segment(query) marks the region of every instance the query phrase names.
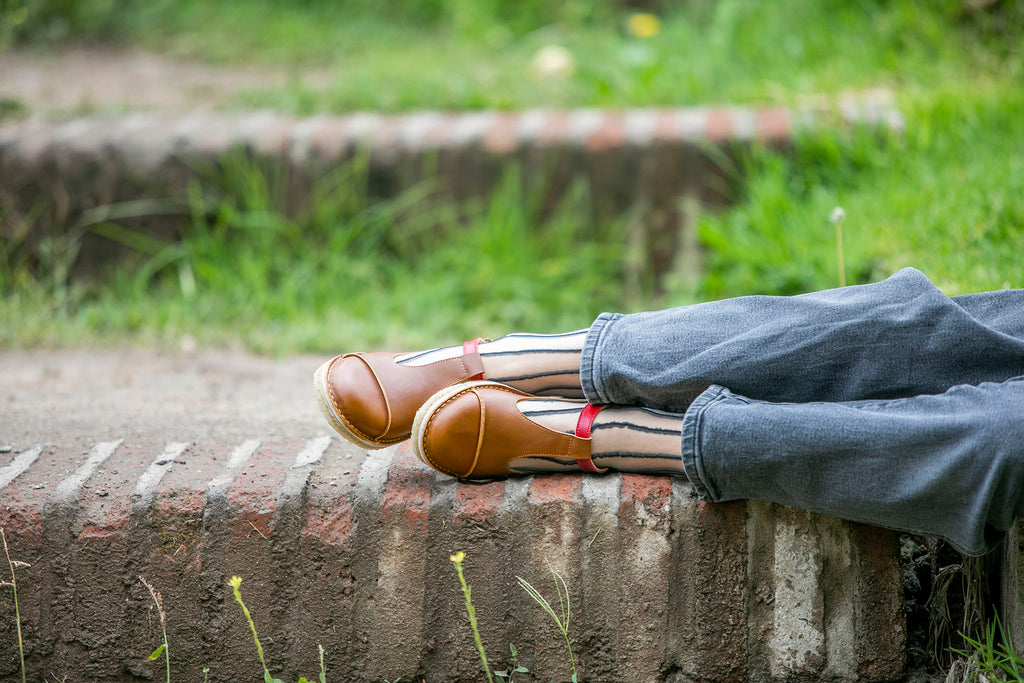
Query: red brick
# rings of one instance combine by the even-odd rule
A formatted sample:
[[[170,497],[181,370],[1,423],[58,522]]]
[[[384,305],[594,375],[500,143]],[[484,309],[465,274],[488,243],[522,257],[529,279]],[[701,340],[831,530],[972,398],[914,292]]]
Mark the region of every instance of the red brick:
[[[517,115],[509,113],[502,113],[497,116],[490,129],[482,138],[482,146],[485,151],[499,155],[509,154],[517,148],[517,142],[515,132],[515,127]]]
[[[460,484],[456,489],[453,510],[453,516],[455,524],[492,522],[498,516],[504,491],[504,481],[498,481],[479,485]]]
[[[617,669],[620,680],[656,680],[663,669],[666,650],[665,635],[669,626],[668,596],[670,592],[672,556],[672,518],[671,514],[672,484],[670,477],[633,474],[622,474],[619,519],[619,573],[623,580],[619,581],[618,602],[620,606],[617,646]]]
[[[748,593],[746,538],[745,528],[746,506],[745,502],[725,503],[698,502],[696,520],[697,556],[693,558],[693,566],[699,569],[697,574],[696,599],[698,604],[697,639],[699,650],[698,672],[704,679],[724,682],[746,680],[747,627],[746,597]]]
[[[675,111],[671,110],[660,110],[656,112],[656,117],[653,132],[653,137],[656,142],[673,141],[679,139],[679,129]]]
[[[445,146],[449,141],[451,132],[458,121],[459,117],[451,114],[443,114],[441,118],[428,129],[424,134],[420,142],[420,147],[426,149],[431,149]]]
[[[570,123],[571,112],[565,111],[555,111],[546,120],[543,128],[538,133],[534,142],[539,146],[553,146],[565,143]]]
[[[302,449],[304,441],[291,441],[262,443],[236,475],[228,494],[228,498],[235,534],[248,537],[255,533],[269,536],[274,532],[273,525],[276,511],[277,499],[276,493],[283,483],[296,454]]]
[[[624,114],[619,111],[607,113],[600,128],[591,134],[587,142],[587,148],[592,152],[599,152],[623,147],[626,142],[626,136]]]
[[[431,495],[431,488],[434,476],[433,471],[418,461],[407,444],[403,444],[396,452],[389,474],[386,488],[381,503],[381,515],[383,519],[392,523],[400,519],[412,529],[425,533],[427,528]]]
[[[341,158],[346,154],[350,144],[348,120],[343,119],[331,119],[310,136],[308,143],[312,155],[320,159],[329,160]]]
[[[789,110],[776,108],[759,110],[757,114],[757,132],[756,137],[759,141],[767,143],[776,143],[789,140],[791,136],[791,116]]]
[[[581,483],[580,476],[575,474],[554,474],[556,475],[538,476],[534,477],[530,484],[528,501],[531,507],[561,503],[576,504],[580,503]]]
[[[719,109],[710,109],[708,113],[705,125],[705,137],[714,142],[723,142],[729,140],[733,131],[732,123],[728,114],[725,110]]]
[[[903,617],[902,593],[892,588],[901,583],[897,534],[887,530],[860,524],[850,524],[858,582],[856,638],[856,647],[858,658],[858,675],[864,680],[896,680],[902,676],[906,666],[906,623]]]

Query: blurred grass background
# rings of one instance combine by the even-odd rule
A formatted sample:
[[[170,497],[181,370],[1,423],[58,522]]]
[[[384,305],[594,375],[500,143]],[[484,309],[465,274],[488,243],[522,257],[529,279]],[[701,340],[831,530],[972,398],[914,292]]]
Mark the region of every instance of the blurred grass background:
[[[666,291],[623,285],[636,256],[622,247],[631,217],[599,222],[591,215],[587,187],[581,183],[554,214],[545,216],[513,170],[488,201],[455,206],[440,200],[427,184],[388,201],[369,196],[358,162],[321,181],[317,202],[297,216],[285,213],[275,175],[237,158],[182,198],[182,239],[172,244],[136,242],[140,267],[114,267],[88,280],[68,277],[76,253],[72,237],[55,233],[41,248],[27,248],[31,215],[5,233],[0,265],[0,344],[20,346],[117,343],[242,345],[269,353],[431,345],[519,329],[553,331],[583,327],[601,310],[638,310],[748,293],[791,294],[838,285],[835,231],[828,218],[834,206],[844,206],[844,271],[847,284],[879,279],[904,266],[920,267],[949,294],[1024,285],[1024,53],[1024,3],[1008,0],[808,0],[615,3],[473,0],[225,1],[3,0],[0,11],[0,47],[43,53],[86,42],[119,45],[212,62],[328,69],[334,76],[323,89],[300,84],[243,92],[233,105],[305,113],[383,110],[782,103],[832,102],[851,93],[885,90],[907,116],[905,133],[880,136],[877,131],[837,130],[806,133],[784,154],[761,150],[744,156],[728,173],[736,180],[732,206],[699,219],[706,268],[697,282],[669,283]],[[656,18],[653,32],[629,31],[631,17],[642,11]],[[107,220],[88,227],[118,236],[118,223]]]

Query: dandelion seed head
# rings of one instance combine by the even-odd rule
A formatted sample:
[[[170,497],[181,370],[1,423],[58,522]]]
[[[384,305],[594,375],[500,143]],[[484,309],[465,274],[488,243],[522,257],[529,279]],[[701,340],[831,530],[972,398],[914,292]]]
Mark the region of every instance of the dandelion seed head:
[[[565,47],[558,45],[546,45],[536,53],[530,65],[530,71],[535,77],[543,80],[568,78],[575,72],[575,61],[571,52]]]

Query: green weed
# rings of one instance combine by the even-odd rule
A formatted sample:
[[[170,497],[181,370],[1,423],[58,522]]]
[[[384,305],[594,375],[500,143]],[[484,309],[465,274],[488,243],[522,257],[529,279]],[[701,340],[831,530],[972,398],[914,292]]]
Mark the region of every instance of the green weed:
[[[977,637],[971,637],[961,633],[967,649],[951,649],[963,659],[954,665],[953,674],[946,680],[958,683],[972,681],[988,681],[992,683],[1019,683],[1024,680],[1024,660],[1014,650],[1008,633],[1004,628],[997,613]]]
[[[497,336],[511,329],[556,330],[583,327],[600,311],[618,306],[623,258],[617,245],[620,223],[600,224],[591,217],[585,185],[577,185],[554,210],[543,206],[538,192],[526,186],[517,171],[511,170],[488,200],[454,203],[427,181],[389,200],[370,197],[365,160],[357,160],[318,179],[307,205],[289,207],[282,192],[288,181],[283,172],[238,155],[191,184],[184,198],[107,207],[93,212],[64,237],[43,242],[61,245],[59,251],[25,239],[4,244],[1,256],[11,265],[0,273],[0,312],[20,325],[0,327],[0,344],[58,344],[66,340],[129,338],[138,342],[172,345],[188,335],[205,344],[244,346],[263,352],[424,345],[478,336]],[[69,279],[84,234],[99,234],[129,250],[129,258],[91,280]],[[147,209],[167,217],[173,210],[187,212],[178,241],[161,243],[132,228],[132,219]]]
[[[565,580],[548,563],[548,568],[554,580],[559,603],[559,612],[555,611],[547,599],[541,593],[522,577],[518,576],[516,578],[521,587],[533,598],[551,618],[562,635],[567,649],[572,672],[571,679],[572,683],[577,683],[577,672],[573,653],[568,633],[571,615],[570,598],[568,589]]]
[[[944,667],[949,665],[950,653],[958,652],[958,646],[965,642],[963,634],[975,632],[982,628],[989,601],[986,589],[984,566],[981,557],[962,557],[960,562],[943,566],[935,576],[927,605],[929,617],[929,642],[933,652],[936,665]]]
[[[494,680],[489,667],[484,647],[480,635],[474,607],[471,600],[471,590],[463,575],[462,564],[465,559],[465,553],[460,551],[450,556],[450,560],[455,568],[465,600],[465,606],[472,630],[477,651],[487,679],[490,683]]]
[[[661,3],[660,31],[642,38],[626,30],[630,3],[449,0],[278,3],[267,0],[202,1],[14,0],[0,11],[0,47],[6,34],[23,43],[50,45],[70,39],[114,40],[204,60],[290,65],[295,77],[287,86],[245,92],[238,104],[281,109],[304,114],[324,111],[557,107],[580,106],[654,106],[720,102],[815,102],[817,97],[874,87],[912,93],[951,83],[966,84],[1021,75],[1018,3],[998,3],[1005,8],[965,13],[963,1],[822,3],[788,0],[764,3],[747,0],[722,0],[712,3]],[[572,60],[568,74],[546,77],[531,67],[540,53],[555,45]],[[312,85],[302,82],[309,65],[345,76]]]
[[[834,207],[843,206],[849,223],[857,229],[843,233],[844,272],[851,285],[880,279],[905,266],[919,267],[949,295],[1024,285],[1018,254],[1024,249],[1024,160],[1003,150],[1024,145],[1024,99],[1018,91],[978,92],[944,92],[906,103],[907,130],[899,135],[864,129],[809,131],[798,138],[790,155],[762,150],[740,159],[734,205],[724,212],[702,214],[699,233],[706,248],[706,270],[700,296],[712,298],[759,293],[794,294],[834,287],[839,266],[834,228],[826,219]]]
[[[19,603],[18,602],[16,569],[31,566],[24,562],[13,560],[11,558],[4,530],[0,527],[0,541],[2,541],[5,557],[11,576],[11,581],[0,581],[0,586],[10,586],[12,590],[19,655],[21,678],[22,683],[26,682],[26,674],[24,654],[24,645],[22,633]]]
[[[509,644],[510,654],[510,663],[507,669],[499,671],[495,671],[494,675],[508,683],[514,683],[514,677],[518,674],[530,674],[529,669],[521,664],[518,659],[518,652],[514,644]]]
[[[255,624],[250,612],[243,600],[240,590],[242,579],[238,576],[232,576],[227,583],[231,587],[236,602],[240,605],[253,637],[258,657],[263,669],[265,683],[285,683],[280,679],[274,678],[268,669],[264,655],[262,645],[259,639]],[[319,679],[320,683],[326,683],[326,669],[324,663],[324,652],[322,646],[318,645],[320,660],[320,674]],[[311,683],[304,677],[300,677],[296,683]]]
[[[162,644],[147,658],[152,662],[163,656],[165,663],[165,667],[166,683],[170,683],[171,678],[170,669],[170,652],[166,627],[166,614],[163,607],[162,595],[148,582],[142,576],[138,576],[140,582],[147,588],[159,614],[160,624],[162,635]]]

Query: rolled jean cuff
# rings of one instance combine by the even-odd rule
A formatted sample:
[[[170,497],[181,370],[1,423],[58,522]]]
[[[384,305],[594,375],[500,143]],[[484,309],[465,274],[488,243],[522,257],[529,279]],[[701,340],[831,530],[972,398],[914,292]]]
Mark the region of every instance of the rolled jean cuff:
[[[703,427],[707,411],[717,404],[733,396],[732,392],[720,385],[711,385],[696,398],[684,413],[681,434],[681,449],[684,472],[696,491],[700,499],[710,502],[719,502],[721,497],[716,487],[705,471],[701,449]]]
[[[600,372],[602,363],[600,355],[603,347],[603,334],[610,324],[622,317],[622,314],[605,312],[599,315],[589,329],[585,339],[580,362],[580,379],[584,394],[588,402],[595,404],[604,404],[613,403],[608,398],[604,390],[602,378]]]

